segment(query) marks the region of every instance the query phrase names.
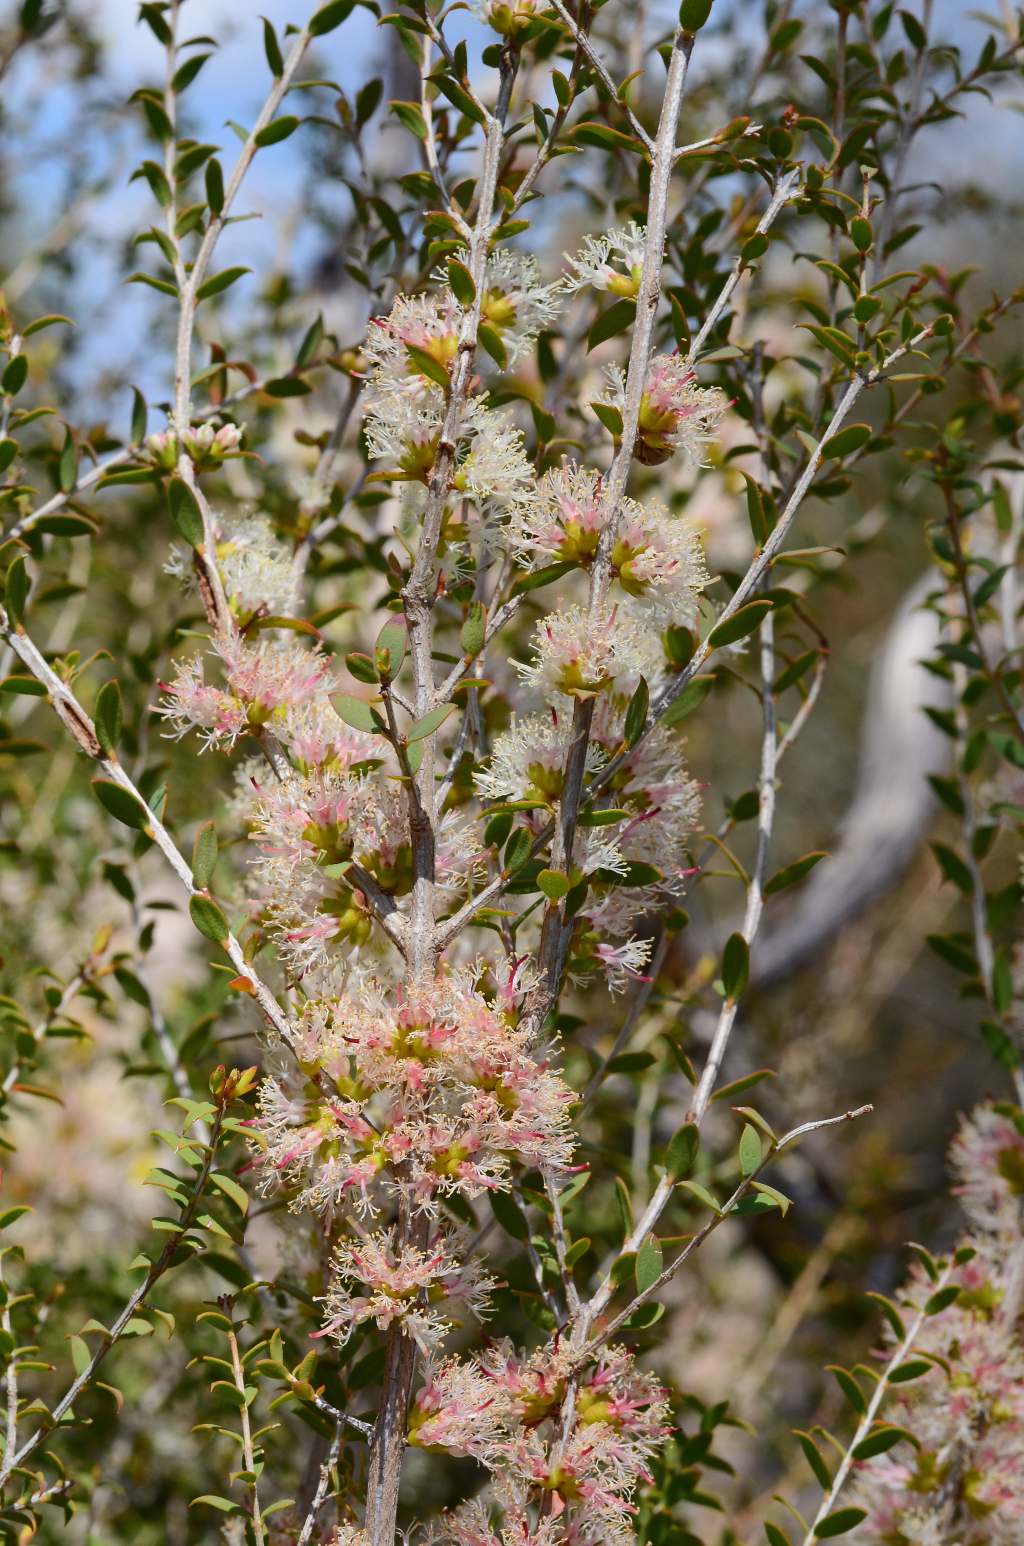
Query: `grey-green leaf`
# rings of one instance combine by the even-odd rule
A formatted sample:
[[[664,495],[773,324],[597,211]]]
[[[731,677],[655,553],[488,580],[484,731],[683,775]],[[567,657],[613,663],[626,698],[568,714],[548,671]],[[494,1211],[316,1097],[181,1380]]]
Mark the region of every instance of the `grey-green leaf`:
[[[440,727],[454,711],[455,705],[443,703],[415,722],[409,731],[407,738],[410,742],[424,739],[437,731]]]
[[[103,751],[108,758],[116,755],[116,746],[121,733],[123,721],[123,706],[119,684],[115,679],[104,684],[99,691],[95,704],[94,719],[97,738]]]
[[[213,875],[218,859],[219,848],[214,820],[210,819],[203,824],[196,835],[193,851],[193,875],[195,885],[201,889],[207,888]]]

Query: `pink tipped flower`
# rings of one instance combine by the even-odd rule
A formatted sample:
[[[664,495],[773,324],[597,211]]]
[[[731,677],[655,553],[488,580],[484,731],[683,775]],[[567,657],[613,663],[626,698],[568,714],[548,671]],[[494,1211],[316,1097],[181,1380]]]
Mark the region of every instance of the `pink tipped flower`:
[[[696,375],[677,353],[667,356],[659,356],[652,360],[641,401],[634,457],[647,465],[656,465],[667,460],[677,451],[682,451],[689,461],[695,463],[701,459],[704,445],[711,440],[728,405],[719,388],[701,388],[696,385]]]
[[[560,610],[539,623],[534,637],[535,661],[529,664],[514,663],[523,680],[547,694],[556,693],[592,695],[612,686],[622,678],[642,671],[646,663],[643,652],[644,632],[635,621],[613,610],[593,617],[585,608],[574,606],[564,612]]]
[[[408,1421],[408,1442],[415,1447],[459,1454],[470,1454],[484,1462],[492,1457],[510,1405],[507,1394],[487,1378],[476,1365],[451,1357],[439,1363],[427,1362],[424,1367],[424,1383],[411,1408]]]
[[[157,710],[174,724],[179,736],[194,726],[207,730],[207,744],[233,743],[246,728],[263,724],[292,705],[299,705],[321,688],[330,671],[330,662],[316,651],[307,652],[293,645],[277,646],[266,641],[251,646],[238,637],[215,642],[227,675],[227,691],[206,685],[202,657],[178,664],[175,682],[164,688],[171,699]]]
[[[575,273],[564,281],[566,290],[575,292],[589,285],[625,298],[635,298],[639,293],[642,282],[647,236],[646,230],[632,221],[625,230],[614,230],[599,238],[587,237],[582,251],[574,258],[565,255]]]
[[[143,451],[139,459],[147,461],[164,470],[171,470],[176,466],[178,455],[178,442],[175,434],[170,430],[152,433],[146,438]]]
[[[690,364],[677,351],[670,355],[660,355],[651,360],[641,402],[633,457],[647,465],[657,465],[666,461],[676,452],[682,452],[690,464],[700,464],[704,455],[704,448],[714,437],[729,404],[718,387],[699,387]],[[618,366],[609,366],[611,390],[601,401],[622,411],[625,400],[625,376]]]

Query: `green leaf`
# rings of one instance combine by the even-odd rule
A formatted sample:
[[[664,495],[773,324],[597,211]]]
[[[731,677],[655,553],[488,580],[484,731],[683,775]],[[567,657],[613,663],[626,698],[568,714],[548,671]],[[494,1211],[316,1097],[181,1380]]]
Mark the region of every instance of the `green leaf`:
[[[693,677],[672,702],[661,718],[661,723],[670,728],[679,723],[699,708],[715,684],[716,678],[712,673]]]
[[[341,719],[354,728],[370,733],[380,733],[386,730],[385,722],[373,708],[362,700],[347,694],[336,694],[331,697],[332,704]]]
[[[607,340],[621,333],[636,320],[636,299],[622,298],[613,303],[598,316],[589,332],[587,348],[588,353]]]
[[[145,160],[128,181],[133,181],[142,176],[149,184],[154,197],[163,208],[169,207],[173,197],[171,186],[162,167],[150,160]]]
[[[46,515],[35,521],[32,529],[40,533],[67,537],[92,536],[97,535],[98,527],[84,516],[65,514]]]
[[[684,354],[690,349],[690,333],[684,309],[675,295],[670,295],[673,334],[678,348]]]
[[[981,1034],[984,1042],[991,1055],[1006,1068],[1012,1069],[1018,1066],[1020,1058],[1016,1045],[1001,1025],[994,1020],[983,1018],[980,1023]]]
[[[321,36],[335,29],[346,19],[354,7],[356,0],[332,0],[332,2],[318,10],[309,21],[308,26],[309,33],[313,37]]]
[[[721,1100],[730,1100],[744,1091],[759,1083],[766,1078],[775,1077],[774,1071],[766,1068],[758,1070],[723,1087],[712,1096],[712,1103]]]
[[[906,1334],[904,1323],[892,1301],[878,1292],[870,1291],[865,1296],[879,1303],[897,1339],[902,1342]]]
[[[144,831],[150,822],[151,813],[135,796],[116,782],[106,779],[93,779],[92,786],[97,797],[108,813],[127,826],[135,830]]]
[[[865,445],[871,437],[872,432],[870,426],[863,424],[853,424],[845,427],[836,434],[825,441],[821,448],[823,458],[840,460]]]
[[[227,919],[218,904],[209,897],[194,895],[190,898],[189,912],[195,927],[206,938],[215,943],[222,943],[228,939],[230,931]]]
[[[200,547],[204,540],[204,531],[203,520],[198,503],[193,492],[181,478],[172,477],[168,486],[168,501],[173,522],[182,537],[194,548]]]
[[[567,894],[570,888],[569,877],[559,870],[545,869],[540,872],[537,877],[537,886],[550,901],[557,901]]]
[[[33,321],[22,330],[22,337],[26,337],[57,323],[62,323],[72,326],[77,325],[69,318],[60,314],[49,314]]]
[[[19,739],[7,739],[0,741],[0,755],[18,757],[31,755],[42,752],[49,752],[50,748],[41,742]]]
[[[958,970],[972,977],[976,976],[979,970],[977,961],[971,952],[956,940],[948,936],[930,934],[925,936],[926,943],[944,961]]]
[[[543,587],[561,578],[578,567],[575,562],[559,562],[526,575],[514,584],[510,593],[512,597]]]
[[[5,472],[19,453],[20,446],[18,441],[10,437],[0,440],[0,474]]]
[[[769,250],[770,240],[766,233],[756,232],[743,243],[740,252],[741,259],[745,262],[755,261],[764,255]]]
[[[145,1008],[150,1009],[150,997],[145,987],[135,974],[122,965],[115,968],[114,975],[119,984],[128,997]]]
[[[642,1329],[653,1325],[661,1318],[665,1311],[665,1306],[658,1302],[648,1301],[631,1314],[623,1324],[623,1329]]]
[[[578,143],[600,149],[621,149],[643,154],[644,148],[640,141],[606,125],[589,121],[580,125],[572,131],[573,140]]]
[[[607,1066],[607,1072],[616,1074],[640,1072],[653,1065],[656,1059],[653,1054],[643,1051],[624,1053],[610,1060]]]
[[[507,369],[508,363],[507,350],[499,332],[486,322],[482,322],[478,324],[477,335],[479,342],[501,370]]]
[[[246,274],[253,272],[250,268],[239,266],[226,269],[215,275],[201,284],[196,292],[196,299],[201,301],[225,290]]]
[[[104,684],[97,695],[94,711],[94,721],[97,738],[104,753],[109,757],[116,755],[116,746],[121,733],[123,718],[123,706],[119,684],[115,679]]]
[[[123,283],[143,283],[161,293],[177,298],[179,294],[176,284],[170,281],[160,279],[140,271],[129,276]]]
[[[489,1200],[495,1218],[499,1224],[511,1238],[521,1241],[526,1240],[530,1234],[530,1226],[525,1216],[512,1196],[505,1192],[496,1190],[491,1192]]]
[[[764,887],[763,895],[767,897],[787,888],[800,880],[822,859],[831,855],[823,851],[816,851],[806,855],[777,873]]]
[[[283,76],[284,68],[284,63],[274,27],[265,17],[261,17],[264,23],[264,42],[266,58],[273,77],[277,80]]]
[[[708,636],[708,643],[713,649],[736,642],[752,633],[771,609],[773,604],[770,600],[762,599],[747,604],[715,627]]]
[[[768,537],[768,527],[760,490],[755,480],[747,474],[743,472],[746,488],[748,518],[755,542],[758,547],[763,546]]]
[[[710,1208],[718,1215],[722,1212],[721,1207],[712,1194],[696,1182],[689,1180],[683,1180],[678,1184],[693,1194],[701,1203]]]
[[[431,78],[456,109],[472,121],[482,125],[485,121],[485,115],[462,86],[451,75],[433,75]]]
[[[59,486],[62,492],[71,492],[74,488],[77,481],[79,456],[78,447],[73,432],[67,428],[58,464],[58,476]]]
[[[300,125],[301,120],[293,115],[287,115],[273,120],[255,135],[254,143],[257,147],[262,148],[279,143],[291,136]]]
[[[671,1180],[684,1178],[694,1164],[699,1148],[700,1139],[699,1130],[695,1123],[689,1122],[678,1129],[670,1140],[666,1150],[665,1163],[666,1173]]]
[[[201,890],[207,889],[212,878],[218,859],[219,847],[214,820],[205,821],[198,831],[194,842],[192,863],[194,883]]]
[[[814,1534],[817,1539],[833,1538],[847,1533],[855,1528],[867,1517],[867,1509],[851,1507],[839,1510],[828,1516],[815,1527]]]
[[[504,868],[511,874],[515,874],[525,866],[530,857],[532,846],[532,835],[526,827],[518,827],[512,833],[505,848],[504,857]]]
[[[448,264],[448,282],[453,294],[460,305],[466,309],[471,307],[476,297],[476,286],[468,267],[456,258],[450,258]]]
[[[1004,565],[999,567],[980,584],[974,595],[975,606],[979,608],[986,604],[999,587],[1010,566]]]
[[[763,1182],[755,1181],[753,1186],[763,1199],[767,1199],[770,1204],[779,1207],[784,1217],[793,1200],[775,1188]]]
[[[450,380],[449,373],[442,364],[426,351],[414,345],[406,343],[406,351],[420,373],[440,386],[447,392],[450,387]]]
[[[540,1329],[549,1333],[553,1332],[556,1328],[557,1323],[554,1315],[539,1296],[522,1292],[517,1294],[523,1312],[530,1321]]]
[[[441,704],[413,724],[407,734],[407,741],[413,742],[425,739],[436,732],[455,710],[455,704]]]
[[[172,78],[171,87],[173,92],[178,93],[182,92],[192,83],[207,60],[213,56],[209,53],[195,55],[185,61],[177,70]]]
[[[940,1313],[957,1301],[961,1291],[959,1285],[949,1285],[930,1296],[924,1307],[924,1313],[929,1317]]]
[[[45,684],[31,677],[13,676],[2,679],[0,683],[0,692],[4,691],[22,695],[44,697],[48,694]]]
[[[663,1266],[663,1257],[661,1247],[652,1232],[646,1238],[637,1254],[635,1273],[638,1292],[642,1294],[651,1288],[661,1274]]]
[[[264,384],[263,389],[268,396],[277,399],[293,398],[312,394],[313,388],[310,383],[296,376],[289,376],[267,380]]]
[[[554,438],[556,425],[554,416],[534,403],[529,404],[539,443],[547,444]]]
[[[80,1376],[86,1372],[92,1360],[92,1355],[88,1346],[80,1336],[70,1336],[72,1360],[76,1373]]]
[[[22,353],[11,358],[0,377],[0,387],[4,393],[12,396],[17,394],[24,385],[28,374],[28,364],[27,357]]]
[[[973,881],[967,866],[955,851],[944,844],[934,842],[930,845],[946,880],[954,884],[966,895],[971,895],[973,891]]]
[[[209,1178],[213,1185],[225,1194],[239,1209],[243,1215],[247,1212],[249,1204],[249,1196],[233,1177],[218,1171],[212,1171]]]
[[[353,1391],[360,1390],[378,1382],[384,1370],[386,1358],[386,1347],[381,1346],[372,1350],[354,1365],[347,1379],[348,1388]]]
[[[908,1383],[921,1377],[930,1371],[933,1365],[924,1359],[908,1360],[908,1361],[900,1365],[889,1374],[888,1379],[890,1384],[897,1384]]]
[[[993,1005],[999,1015],[1004,1017],[1009,1013],[1013,998],[1013,980],[1009,954],[1005,946],[999,946],[995,953],[992,975],[992,997]]]
[[[762,1156],[761,1143],[756,1129],[748,1123],[744,1127],[741,1137],[738,1152],[741,1172],[745,1179],[754,1173],[761,1164]]]
[[[613,1286],[618,1287],[634,1276],[636,1268],[637,1252],[625,1252],[618,1256],[612,1265],[609,1275],[609,1280]]]
[[[812,649],[794,659],[779,675],[773,684],[773,694],[778,695],[797,683],[823,653],[820,649]]]
[[[205,186],[208,203],[212,214],[217,215],[223,211],[224,203],[224,192],[223,171],[220,164],[215,158],[211,158],[207,164],[205,174]]]
[[[387,652],[386,672],[391,681],[398,675],[406,655],[408,636],[405,614],[397,613],[381,629],[375,642],[375,659],[380,652]],[[385,668],[382,664],[379,668],[384,675]]]
[[[18,555],[8,567],[5,585],[5,608],[11,621],[17,626],[23,623],[24,609],[30,589],[30,583],[26,568],[24,556]]]
[[[469,611],[460,633],[460,647],[465,657],[472,659],[479,655],[484,646],[486,636],[487,614],[484,604],[479,601],[473,601],[470,605]]]
[[[722,966],[722,981],[727,999],[734,1000],[740,996],[746,987],[749,974],[749,946],[741,933],[736,932],[731,935],[724,948]]]
[[[862,1461],[887,1452],[903,1439],[916,1443],[918,1442],[906,1429],[893,1425],[884,1425],[874,1430],[852,1450],[853,1460]]]
[[[589,1237],[581,1237],[572,1244],[565,1253],[565,1265],[569,1268],[574,1267],[586,1254],[591,1244]]]
[[[630,813],[626,809],[614,808],[579,812],[578,824],[579,828],[596,828],[616,824],[628,818]]]
[[[847,1400],[861,1418],[867,1414],[867,1401],[861,1388],[854,1376],[840,1366],[827,1366],[829,1372],[834,1374]]]
[[[240,1504],[229,1499],[215,1495],[203,1495],[192,1500],[190,1507],[199,1504],[206,1504],[226,1513],[239,1514],[244,1514],[244,1510]]]
[[[390,112],[396,116],[407,130],[423,143],[427,140],[427,128],[420,109],[417,104],[395,101],[391,101],[390,106]]]
[[[804,1454],[817,1480],[826,1492],[831,1488],[831,1475],[814,1439],[810,1434],[800,1430],[794,1430]]]
[[[296,367],[303,368],[308,366],[315,357],[323,338],[324,330],[322,315],[319,314],[307,330],[296,354]]]
[[[633,748],[639,740],[645,727],[649,706],[649,690],[646,680],[641,676],[637,687],[629,703],[624,721],[623,738],[627,747]]]
[[[368,656],[358,653],[352,653],[345,656],[345,663],[351,675],[357,680],[366,684],[377,685],[380,681],[380,675],[374,663]]]
[[[766,1521],[764,1524],[765,1531],[769,1542],[769,1546],[792,1546],[788,1537],[782,1529],[773,1523]]]
[[[604,427],[617,441],[621,439],[623,432],[623,423],[620,410],[610,405],[593,400],[590,405],[595,414]]]
[[[634,1227],[634,1220],[633,1211],[628,1189],[621,1177],[615,1176],[615,1184],[614,1197],[616,1214],[618,1225],[624,1239],[628,1238],[632,1234]]]

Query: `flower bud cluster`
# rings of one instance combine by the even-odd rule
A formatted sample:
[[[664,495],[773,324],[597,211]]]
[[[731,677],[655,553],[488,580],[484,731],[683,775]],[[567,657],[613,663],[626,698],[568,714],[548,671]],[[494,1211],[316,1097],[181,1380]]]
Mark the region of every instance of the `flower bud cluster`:
[[[180,436],[172,430],[153,433],[147,437],[139,454],[140,460],[165,471],[174,471],[181,453],[185,453],[192,459],[197,471],[208,470],[219,465],[225,457],[237,451],[243,437],[243,431],[231,422],[217,427],[209,422],[198,426],[189,426]]]
[[[632,1539],[631,1500],[637,1484],[651,1480],[647,1463],[667,1435],[668,1404],[655,1378],[637,1369],[631,1353],[600,1353],[578,1376],[572,1409],[572,1431],[567,1443],[562,1440],[571,1359],[567,1348],[555,1342],[521,1358],[506,1339],[481,1355],[476,1368],[452,1359],[428,1369],[426,1382],[413,1408],[411,1425],[421,1443],[430,1438],[437,1448],[472,1453],[492,1472],[485,1493],[445,1517],[431,1538],[458,1546],[509,1546],[513,1542],[607,1542],[623,1546]],[[543,1504],[538,1523],[535,1505]]]
[[[958,1244],[955,1282],[962,1286],[954,1305],[926,1319],[912,1351],[934,1362],[930,1374],[900,1387],[886,1417],[913,1436],[883,1456],[857,1464],[855,1500],[869,1515],[850,1541],[903,1541],[935,1546],[962,1540],[974,1546],[1010,1546],[1024,1538],[1024,1349],[1021,1342],[1022,1288],[1024,1284],[1024,1231],[1021,1210],[1024,1193],[1024,1114],[1017,1108],[988,1102],[963,1121],[951,1150],[958,1191],[973,1228]],[[917,1266],[899,1298],[904,1320],[921,1311],[935,1289],[931,1277]]]
[[[511,1161],[563,1169],[572,1161],[573,1139],[566,1112],[573,1094],[511,1021],[515,1018],[482,995],[469,972],[451,970],[409,981],[393,995],[373,981],[322,1006],[318,1018],[309,1020],[308,1071],[326,1073],[328,1082],[309,1086],[301,1100],[268,1081],[258,1124],[265,1186],[284,1179],[298,1196],[296,1204],[318,1211],[349,1204],[373,1216],[399,1194],[415,1209],[434,1217],[441,1198],[458,1195],[468,1199],[509,1184]]]

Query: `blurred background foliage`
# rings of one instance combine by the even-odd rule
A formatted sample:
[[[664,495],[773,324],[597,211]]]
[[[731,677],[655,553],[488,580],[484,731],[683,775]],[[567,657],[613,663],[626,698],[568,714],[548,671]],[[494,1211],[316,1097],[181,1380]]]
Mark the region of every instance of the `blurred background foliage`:
[[[850,917],[837,905],[811,957],[751,993],[726,1073],[777,1070],[761,1107],[784,1123],[873,1101],[876,1115],[853,1131],[820,1136],[779,1169],[796,1205],[787,1216],[729,1222],[676,1284],[655,1362],[706,1403],[727,1400],[758,1434],[731,1429],[721,1448],[744,1478],[714,1477],[733,1512],[730,1526],[699,1506],[692,1517],[706,1539],[751,1538],[759,1499],[806,1484],[788,1430],[834,1419],[841,1400],[820,1365],[865,1357],[877,1323],[863,1290],[890,1291],[904,1273],[906,1239],[942,1245],[958,1227],[943,1160],[956,1114],[1008,1082],[977,1036],[977,1014],[923,936],[964,925],[963,903],[943,879],[923,839],[953,826],[921,784],[909,853],[866,856],[889,884]],[[75,1001],[62,1036],[45,1037],[30,1083],[53,1098],[15,1092],[6,1107],[3,1201],[35,1209],[16,1229],[27,1258],[7,1271],[35,1299],[40,1345],[55,1349],[90,1316],[106,1324],[126,1295],[126,1267],[147,1238],[153,1193],[143,1188],[175,1088],[166,1063],[171,1044],[197,1093],[216,1066],[259,1062],[254,1011],[191,928],[156,852],[139,852],[90,797],[90,772],[36,698],[5,695],[2,736],[43,749],[0,757],[0,982],[5,1067],[13,1065],[23,1012],[34,1025],[108,923],[115,968]],[[19,324],[51,311],[73,317],[31,340],[29,404],[52,405],[76,429],[87,465],[128,440],[134,383],[149,397],[151,431],[169,383],[172,313],[153,292],[121,287],[142,260],[130,240],[147,218],[127,170],[154,147],[127,90],[159,81],[159,55],[124,4],[31,3],[5,19],[0,137],[0,263],[7,303]],[[261,379],[288,375],[307,329],[321,316],[339,367],[314,373],[308,396],[250,395],[238,408],[255,460],[230,461],[208,492],[222,510],[265,509],[286,537],[303,531],[303,504],[322,444],[352,390],[343,351],[356,347],[371,303],[358,274],[387,230],[399,178],[417,170],[414,143],[358,90],[379,77],[381,102],[414,96],[407,53],[363,14],[355,46],[335,33],[308,72],[338,81],[305,94],[306,124],[244,206],[263,218],[230,231],[224,256],[256,271],[203,322],[211,360],[244,360]],[[247,1313],[281,1320],[303,1353],[323,1280],[317,1242],[270,1204],[255,1204],[242,1257],[225,1240],[220,1272],[194,1264],[169,1280],[162,1299],[183,1333],[170,1342],[161,1327],[112,1354],[110,1381],[124,1391],[124,1411],[97,1393],[63,1443],[81,1472],[73,1540],[182,1543],[216,1536],[218,1523],[187,1508],[190,1497],[222,1491],[232,1454],[193,1425],[211,1420],[206,1376],[187,1359],[215,1344],[195,1318],[203,1303],[258,1276],[277,1285],[243,1298]],[[126,705],[126,754],[148,795],[167,783],[166,814],[184,844],[212,816],[229,846],[218,879],[237,916],[247,911],[243,833],[232,815],[232,762],[167,738],[152,711],[171,656],[188,650],[199,608],[165,567],[173,534],[161,488],[129,485],[90,500],[97,539],[49,537],[33,618],[41,648],[97,657],[78,682],[87,706],[115,663]],[[847,494],[809,503],[797,520],[796,545],[845,547],[810,566],[807,590],[831,649],[822,697],[785,771],[773,843],[773,870],[813,848],[837,849],[869,729],[869,681],[905,596],[932,561],[924,535],[933,496],[897,451],[875,457]],[[920,154],[913,204],[926,234],[909,238],[899,261],[978,271],[965,282],[974,300],[1019,281],[1021,128],[1005,93],[971,99]],[[817,85],[800,59],[835,18],[812,12],[799,44],[768,48],[791,14],[737,2],[709,38],[683,112],[687,138],[742,111],[773,122],[789,100],[813,101]],[[372,635],[374,607],[385,602],[393,510],[369,489],[311,561],[309,615],[354,603],[323,628],[333,651]],[[662,1028],[699,1055],[714,1023],[707,990],[742,891],[726,877],[702,883],[657,987],[650,1045]],[[713,831],[757,775],[760,710],[741,683],[722,681],[707,709],[687,722],[688,757],[705,790],[705,825]],[[584,1122],[584,1140],[640,1194],[648,1184],[650,1149],[680,1122],[690,1085],[654,1111],[651,1075],[644,1069],[610,1078]],[[550,278],[584,230],[627,220],[637,210],[637,190],[577,173],[571,160],[559,164],[528,238]],[[185,132],[222,136],[221,115],[253,109],[259,33],[248,5],[191,1],[189,22],[236,50]],[[706,521],[711,572],[742,570],[752,548],[740,474],[722,455],[748,435],[735,415],[689,509]],[[770,258],[757,324],[785,352],[793,349],[781,296],[813,287],[796,218]],[[597,985],[568,1003],[567,1070],[579,1086],[615,1037],[617,1008]],[[291,1414],[267,1447],[285,1496],[307,1497],[320,1442]],[[440,1506],[472,1489],[473,1466],[417,1453],[408,1466],[408,1496]],[[638,6],[609,7],[603,46],[627,75],[641,28],[655,34],[667,15]],[[62,427],[42,417],[29,440],[39,490],[59,487]],[[615,1235],[615,1193],[603,1183],[586,1194],[588,1233]],[[986,29],[951,7],[937,17],[938,33],[976,53]],[[885,706],[878,733],[927,725],[912,694]],[[736,210],[736,192],[696,173],[695,211]],[[1012,322],[997,342],[1011,399],[1023,340]],[[350,488],[362,467],[353,419],[334,476]],[[649,468],[649,484],[683,507],[693,479]],[[733,1117],[715,1109],[706,1147],[734,1143]],[[961,384],[940,397],[941,415],[975,411]],[[633,92],[637,112],[654,104],[643,80]],[[579,339],[590,319],[568,314]]]

